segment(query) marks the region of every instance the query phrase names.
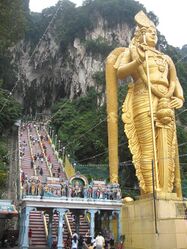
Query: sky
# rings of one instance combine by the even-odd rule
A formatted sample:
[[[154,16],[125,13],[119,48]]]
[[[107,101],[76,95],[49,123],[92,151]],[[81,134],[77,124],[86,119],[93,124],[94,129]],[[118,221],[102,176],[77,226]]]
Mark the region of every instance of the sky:
[[[187,6],[187,0],[179,0],[175,1],[167,0],[139,0],[139,2],[143,4],[148,11],[151,11],[155,13],[155,14],[159,19],[159,24],[157,28],[161,33],[161,34],[165,36],[168,43],[173,46],[182,48],[181,47],[186,44],[187,44],[187,27],[186,29],[187,21],[187,16],[186,12]],[[42,10],[43,9],[54,5],[59,1],[57,0],[30,0],[30,7],[31,11],[37,12],[41,12]],[[70,0],[70,1],[75,3],[77,7],[82,4],[83,0]]]

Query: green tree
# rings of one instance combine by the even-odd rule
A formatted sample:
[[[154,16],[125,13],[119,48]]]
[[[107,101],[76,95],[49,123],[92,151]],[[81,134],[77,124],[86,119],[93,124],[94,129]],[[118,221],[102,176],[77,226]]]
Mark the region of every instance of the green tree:
[[[0,54],[6,48],[10,46],[14,43],[22,38],[24,34],[25,24],[25,15],[23,5],[24,1],[22,0],[13,0],[15,1],[9,0],[1,0],[0,3]]]
[[[2,195],[2,194],[5,190],[6,189],[7,173],[8,168],[7,167],[8,163],[7,154],[8,153],[6,143],[3,138],[2,140],[1,138],[0,145],[0,199]]]
[[[54,117],[52,123],[56,130],[63,143],[66,147],[67,152],[71,154],[72,158],[77,161],[82,160],[83,164],[88,163],[88,162],[92,163],[107,162],[107,153],[97,157],[93,157],[97,154],[101,153],[107,149],[107,134],[106,121],[105,106],[98,106],[97,102],[98,100],[98,94],[92,87],[86,96],[80,98],[72,101],[67,100],[59,102],[54,108]]]
[[[102,58],[105,59],[108,54],[116,47],[113,43],[113,45],[108,45],[108,42],[101,37],[98,38],[94,40],[87,40],[85,43],[86,50],[88,53],[92,53],[93,57],[95,55],[102,55]]]
[[[4,83],[0,86],[7,89],[11,89],[13,87],[11,82],[15,82],[15,75],[14,71],[15,69],[10,63],[10,54],[8,48],[12,46],[22,38],[24,37],[24,34],[26,26],[26,13],[28,10],[28,0],[1,0],[0,3],[0,78],[3,82]]]
[[[15,101],[13,97],[9,95],[9,94],[7,91],[0,89],[0,135],[2,135],[3,131],[9,128],[14,124],[16,120],[20,118],[21,114],[21,105]]]

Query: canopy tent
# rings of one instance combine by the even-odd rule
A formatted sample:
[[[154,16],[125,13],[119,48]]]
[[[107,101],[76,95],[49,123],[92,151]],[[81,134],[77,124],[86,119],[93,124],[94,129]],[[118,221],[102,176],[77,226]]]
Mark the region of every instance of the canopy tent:
[[[0,200],[0,219],[9,219],[13,217],[13,216],[17,216],[18,215],[18,211],[17,211],[15,206],[12,202],[12,200]]]

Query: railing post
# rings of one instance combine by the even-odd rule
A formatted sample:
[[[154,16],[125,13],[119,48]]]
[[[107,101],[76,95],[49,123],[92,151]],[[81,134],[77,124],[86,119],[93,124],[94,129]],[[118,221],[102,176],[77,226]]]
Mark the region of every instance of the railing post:
[[[23,239],[24,226],[25,214],[25,209],[26,208],[22,209],[20,213],[20,217],[18,218],[20,218],[19,229],[19,243],[20,247],[21,247]]]
[[[117,216],[117,239],[119,242],[121,235],[121,214],[120,209],[119,211],[115,211],[115,212]]]
[[[51,211],[49,214],[48,232],[48,245],[50,249],[52,245],[52,237],[53,239],[52,234],[52,228],[53,214]]]
[[[92,209],[89,210],[90,214],[90,234],[92,239],[94,239],[95,233],[95,215],[97,211],[98,210]]]
[[[68,209],[59,208],[55,210],[58,212],[59,216],[58,231],[58,236],[57,249],[64,249],[63,235],[63,231],[64,217],[65,213],[67,210]]]
[[[30,211],[34,209],[30,207],[26,207],[25,209],[25,213],[23,223],[21,238],[21,249],[28,249],[29,247],[28,233],[29,231],[29,219]]]
[[[109,217],[109,228],[111,232],[113,229],[112,223],[113,217],[112,213]]]

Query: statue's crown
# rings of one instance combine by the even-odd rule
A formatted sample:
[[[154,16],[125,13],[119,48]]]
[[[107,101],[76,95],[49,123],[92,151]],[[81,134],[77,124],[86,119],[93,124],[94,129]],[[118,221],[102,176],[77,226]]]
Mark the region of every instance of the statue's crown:
[[[155,27],[154,23],[151,21],[143,11],[139,11],[135,16],[134,18],[137,24],[140,28],[145,27],[147,28],[151,26]]]

